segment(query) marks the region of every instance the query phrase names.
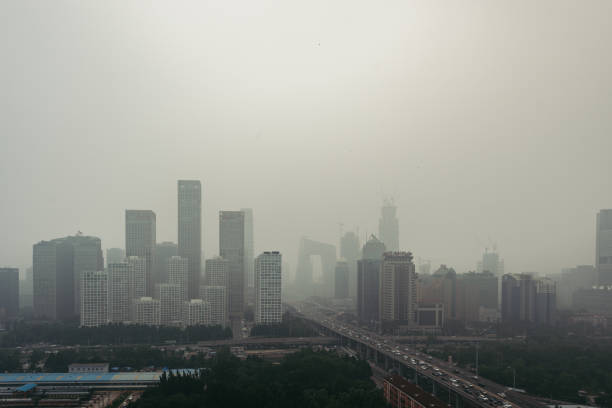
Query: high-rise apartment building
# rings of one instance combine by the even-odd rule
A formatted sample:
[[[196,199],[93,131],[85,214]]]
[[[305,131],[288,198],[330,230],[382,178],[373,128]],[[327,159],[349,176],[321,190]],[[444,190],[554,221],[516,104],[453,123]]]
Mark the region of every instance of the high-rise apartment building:
[[[134,299],[135,301],[133,284],[134,280],[133,276],[134,270],[133,265],[126,262],[120,263],[112,263],[108,265],[107,269],[109,277],[109,287],[110,311],[109,320],[114,323],[120,323],[130,321],[132,316],[131,310],[133,306]]]
[[[339,299],[347,299],[349,296],[349,277],[350,271],[348,262],[345,260],[340,260],[336,262],[335,273],[334,298]]]
[[[206,325],[210,325],[210,308],[208,302],[204,301],[201,299],[192,299],[183,303],[183,325],[187,326]]]
[[[146,296],[148,287],[147,262],[146,257],[136,256],[127,256],[127,263],[131,266],[130,277],[130,299],[137,299]]]
[[[188,300],[189,270],[188,264],[189,260],[186,258],[178,256],[172,256],[168,261],[168,283],[178,285],[180,289],[180,300],[184,301]]]
[[[597,214],[596,229],[596,266],[598,274],[599,285],[604,286],[612,285],[612,209],[603,209]]]
[[[160,323],[163,325],[179,325],[182,318],[182,310],[184,301],[182,298],[182,289],[180,285],[167,283],[169,284],[160,284],[156,285],[156,293],[155,297],[160,303]]]
[[[417,308],[416,275],[413,260],[411,252],[386,252],[383,256],[380,278],[379,313],[381,322],[404,322],[411,324],[416,321],[415,316]]]
[[[220,257],[216,257],[211,259],[206,260],[205,265],[206,272],[204,281],[206,286],[218,286],[229,287],[229,261]]]
[[[202,203],[201,181],[197,180],[178,180],[178,255],[188,259],[189,275],[188,295],[187,298],[192,299],[197,298],[200,284],[202,252],[202,223],[201,219]]]
[[[0,321],[3,321],[17,317],[19,310],[19,269],[15,268],[0,268]]]
[[[144,258],[146,262],[145,278],[146,284],[146,294],[151,296],[154,284],[152,278],[153,265],[156,242],[156,216],[154,212],[150,210],[126,210],[125,215],[125,245],[127,257],[136,256]]]
[[[106,251],[106,265],[122,263],[125,261],[126,253],[125,255],[125,250],[121,248],[108,248]]]
[[[34,312],[37,317],[53,319],[69,319],[79,314],[80,308],[74,310],[81,301],[74,298],[79,296],[81,272],[101,270],[103,266],[103,260],[99,238],[80,235],[76,235],[47,241],[41,241],[33,246],[33,276]]]
[[[107,271],[84,271],[81,275],[80,284],[81,286],[79,291],[80,297],[80,325],[83,327],[94,327],[104,325],[109,322],[109,276]]]
[[[19,308],[33,308],[33,268],[31,267],[26,268],[25,279],[19,281]]]
[[[142,297],[134,301],[134,316],[135,314],[134,322],[137,324],[151,326],[160,326],[160,301],[151,297]]]
[[[555,283],[548,279],[536,279],[530,274],[525,273],[521,274],[507,274],[502,277],[502,321],[507,322],[522,322],[552,325],[556,319],[556,292]]]
[[[200,298],[208,303],[210,315],[210,324],[225,326],[228,319],[227,316],[227,305],[226,286],[208,286],[204,285],[200,287]]]
[[[281,254],[276,250],[271,252],[264,252],[257,257],[255,261],[255,322],[258,324],[274,324],[281,323],[282,319],[281,300],[281,271],[282,259]]]
[[[253,288],[254,286],[254,244],[253,221],[253,210],[250,208],[244,208],[240,210],[244,213],[244,256],[245,274],[248,287]]]
[[[245,287],[244,264],[244,213],[241,211],[220,211],[219,218],[219,240],[220,256],[228,261],[229,285],[228,287],[229,303],[228,315],[231,320],[242,319],[244,308],[244,291]]]
[[[178,255],[178,244],[171,242],[163,242],[156,244],[156,249],[155,249],[153,277],[154,284],[164,283],[168,283],[168,260],[172,257]]]
[[[360,322],[368,324],[373,324],[379,320],[379,282],[382,259],[385,249],[385,245],[373,235],[372,235],[364,245],[362,253],[362,259],[358,261],[357,294],[357,311]]]
[[[385,200],[381,212],[381,217],[379,220],[379,234],[380,240],[384,243],[387,250],[390,251],[399,251],[399,222],[397,216],[396,217],[397,208],[391,200]]]

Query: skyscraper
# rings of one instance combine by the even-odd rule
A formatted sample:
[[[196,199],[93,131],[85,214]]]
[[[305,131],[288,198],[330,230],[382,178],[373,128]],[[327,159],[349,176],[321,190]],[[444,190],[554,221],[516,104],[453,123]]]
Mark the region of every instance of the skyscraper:
[[[8,320],[17,316],[19,311],[19,270],[16,268],[0,268],[0,321]]]
[[[415,266],[412,260],[413,258],[411,252],[386,252],[383,256],[380,279],[379,312],[381,322],[406,322],[410,325],[416,321],[415,316],[417,303]]]
[[[145,272],[146,280],[146,294],[150,295],[153,291],[153,283],[152,276],[153,264],[156,241],[156,216],[154,212],[150,210],[126,210],[125,215],[126,228],[125,233],[126,257],[135,256],[143,257],[146,261],[146,268]]]
[[[199,180],[178,180],[178,255],[188,259],[189,274],[188,299],[197,299],[200,283],[202,252],[202,227],[201,216],[202,206],[201,202],[202,198],[201,183]]]
[[[282,319],[281,302],[281,267],[282,263],[281,254],[276,250],[271,252],[264,252],[257,257],[255,261],[255,322],[258,324],[272,324],[281,323]]]
[[[596,266],[598,274],[599,285],[603,286],[612,285],[612,209],[603,209],[597,214],[596,231]]]
[[[208,302],[204,301],[201,299],[192,299],[183,303],[183,314],[182,321],[185,326],[204,325],[210,324],[210,308]]]
[[[121,248],[108,248],[106,251],[106,265],[121,263],[125,261],[126,253],[125,255],[125,250]]]
[[[242,318],[244,309],[244,289],[245,285],[244,266],[244,213],[240,211],[220,211],[219,218],[219,240],[220,255],[228,261],[229,285],[228,289],[229,301],[229,308],[228,312],[230,320],[238,320]]]
[[[80,325],[87,327],[94,327],[107,324],[109,320],[109,279],[108,272],[104,271],[86,271],[81,274],[80,284],[81,286],[79,292],[81,298],[79,303],[80,307]]]
[[[211,259],[207,259],[205,263],[205,285],[210,286],[218,286],[229,287],[229,263],[227,260],[220,257],[216,257]]]
[[[160,326],[160,301],[151,297],[142,297],[134,301],[134,313],[135,317],[134,322],[137,324],[151,326]]]
[[[134,296],[134,289],[130,287],[134,280],[132,277],[134,273],[133,265],[126,262],[114,263],[108,264],[109,286],[109,297],[110,301],[109,310],[110,308],[109,318],[110,322],[117,323],[126,322],[131,319],[131,315],[130,311],[133,306]]]
[[[363,248],[362,255],[362,259],[358,261],[357,296],[357,311],[359,320],[363,323],[373,324],[379,320],[379,280],[383,254],[385,251],[385,245],[373,235],[372,235]]]
[[[349,272],[349,277],[348,281],[349,289],[349,296],[354,299],[356,298],[357,288],[357,262],[360,257],[360,244],[359,237],[354,232],[348,231],[342,237],[340,243],[340,257],[345,259],[348,264]]]
[[[244,250],[245,274],[247,282],[247,286],[251,288],[254,287],[254,246],[253,223],[253,210],[250,208],[244,208],[240,210],[244,213],[244,231],[245,235],[244,240],[245,249]]]
[[[184,301],[188,300],[188,288],[189,268],[188,266],[189,260],[186,258],[178,256],[172,256],[168,261],[168,283],[178,285],[180,288],[180,299]]]
[[[79,296],[80,288],[80,278],[83,271],[94,271],[103,269],[103,261],[100,238],[78,235],[46,241],[41,241],[33,246],[33,275],[34,311],[36,316],[54,319],[70,319],[81,311],[76,309],[81,301],[74,298]]]
[[[392,200],[385,200],[381,212],[381,217],[379,220],[379,235],[380,239],[385,245],[387,251],[399,251],[399,222],[396,213],[397,209]]]
[[[168,283],[168,260],[173,256],[178,256],[178,244],[171,242],[164,242],[156,244],[154,260],[153,272],[153,276],[154,284],[164,283]]]
[[[182,310],[184,301],[181,296],[182,292],[180,285],[166,283],[168,284],[156,284],[156,293],[155,297],[160,303],[160,324],[165,325],[178,325],[182,318]]]
[[[147,293],[148,284],[147,267],[146,258],[139,256],[127,256],[127,262],[130,266],[130,279],[129,283],[130,291],[130,299],[137,299],[141,297],[145,297]]]
[[[349,263],[342,259],[337,261],[335,269],[334,298],[339,299],[347,299],[349,296]]]
[[[210,314],[210,324],[225,326],[227,319],[227,301],[226,296],[227,288],[224,286],[204,286],[206,285],[200,287],[200,298],[209,304]]]

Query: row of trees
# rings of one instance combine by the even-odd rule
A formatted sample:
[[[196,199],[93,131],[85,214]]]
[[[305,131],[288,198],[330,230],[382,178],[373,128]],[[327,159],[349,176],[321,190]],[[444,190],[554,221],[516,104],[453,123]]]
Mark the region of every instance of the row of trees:
[[[179,343],[187,343],[200,341],[232,338],[232,332],[230,328],[224,328],[220,326],[193,326],[185,328],[173,327],[160,327],[118,324],[112,324],[96,327],[80,327],[75,323],[63,323],[59,322],[47,323],[17,322],[0,338],[0,347],[13,347],[39,343],[45,343],[63,345],[133,344],[156,344],[168,341],[175,341]]]
[[[137,408],[214,407],[287,407],[300,408],[304,407],[351,408],[367,407],[374,408],[387,406],[381,393],[370,379],[371,369],[366,362],[346,357],[342,358],[332,353],[304,350],[288,356],[278,365],[256,358],[248,358],[243,362],[224,349],[211,361],[209,367],[200,371],[195,375],[171,375],[163,377],[158,387],[147,390],[140,399],[132,405]]]
[[[612,394],[612,342],[608,340],[591,340],[584,338],[561,338],[553,336],[544,336],[540,337],[529,337],[524,341],[502,342],[493,342],[480,345],[479,352],[479,375],[505,385],[512,386],[516,378],[516,388],[523,388],[531,394],[580,403],[585,401],[578,394],[579,389],[594,393],[601,393],[602,397]],[[450,355],[458,364],[467,367],[475,367],[475,345],[447,344],[440,351],[432,353],[443,359]]]
[[[256,325],[251,329],[250,336],[273,337],[312,337],[317,335],[316,331],[302,319],[288,312],[283,314],[282,322],[280,324],[268,325]]]

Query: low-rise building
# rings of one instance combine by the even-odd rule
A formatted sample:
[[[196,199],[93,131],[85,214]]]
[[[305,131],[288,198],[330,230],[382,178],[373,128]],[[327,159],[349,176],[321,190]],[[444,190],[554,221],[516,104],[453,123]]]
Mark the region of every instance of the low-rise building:
[[[384,379],[383,384],[384,397],[391,407],[396,408],[447,408],[447,405],[440,400],[425,391],[416,385],[408,381],[404,378],[398,375],[394,375]]]

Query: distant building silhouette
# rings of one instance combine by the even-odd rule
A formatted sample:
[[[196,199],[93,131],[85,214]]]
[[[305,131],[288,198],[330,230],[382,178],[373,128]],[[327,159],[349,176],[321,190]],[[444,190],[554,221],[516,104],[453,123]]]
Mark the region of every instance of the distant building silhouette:
[[[368,324],[374,324],[379,321],[379,287],[380,271],[382,263],[382,257],[385,251],[385,245],[373,235],[372,235],[365,244],[362,251],[362,259],[358,261],[357,294],[357,311],[360,322]]]
[[[150,210],[125,210],[125,235],[126,257],[135,256],[143,257],[146,261],[146,268],[145,272],[146,280],[146,295],[152,295],[154,284],[152,277],[154,254],[156,243],[156,216],[154,212]]]
[[[340,242],[340,257],[346,260],[349,270],[349,277],[348,281],[349,289],[349,297],[356,299],[357,289],[357,261],[360,259],[361,255],[360,241],[358,236],[354,232],[350,231],[342,235]]]
[[[612,285],[612,209],[603,209],[597,214],[596,231],[596,266],[599,277],[599,285],[603,286]]]
[[[503,322],[521,322],[551,325],[556,321],[556,291],[555,284],[549,279],[536,279],[530,274],[525,273],[521,274],[507,274],[502,277],[502,309],[501,314]]]
[[[391,200],[385,200],[381,212],[381,217],[379,220],[379,238],[385,245],[387,251],[399,251],[399,222],[396,214],[397,208]]]
[[[220,211],[219,216],[219,245],[221,257],[228,261],[228,265],[229,285],[228,284],[229,306],[228,313],[231,320],[241,319],[244,311],[244,295],[245,287],[244,264],[244,213],[241,211]]]
[[[189,293],[188,289],[189,281],[189,259],[183,257],[177,256],[172,256],[168,261],[168,283],[178,285],[180,288],[180,300],[185,301],[189,300],[188,297]],[[198,297],[199,295],[199,287],[198,289]]]
[[[152,278],[155,284],[164,283],[168,283],[168,260],[174,256],[178,256],[178,246],[175,242],[165,242],[156,244],[154,257]]]
[[[402,322],[413,325],[416,321],[417,299],[416,277],[415,266],[412,260],[413,258],[411,252],[384,252],[383,257],[380,274],[379,295],[379,314],[381,323],[386,322]]]
[[[253,225],[254,221],[253,216],[253,210],[250,208],[244,208],[240,210],[244,213],[244,231],[245,235],[244,240],[245,249],[244,250],[245,274],[248,287],[254,287],[254,232]]]
[[[126,253],[125,255],[125,250],[121,248],[108,248],[106,251],[106,265],[115,264],[121,263],[125,261]]]
[[[20,295],[19,287],[20,283],[19,278],[19,269],[15,268],[0,268],[0,321],[3,321],[17,317],[19,310],[19,293]]]
[[[151,326],[160,326],[160,301],[152,298],[153,297],[142,297],[134,301],[135,318],[134,321],[137,324]]]
[[[202,253],[202,223],[201,219],[202,199],[201,182],[198,180],[178,180],[178,255],[188,259],[188,283],[189,281],[187,299],[193,299],[197,298],[200,284]]]
[[[296,284],[304,296],[321,296],[330,298],[334,296],[333,286],[334,284],[334,275],[336,260],[336,247],[330,244],[320,242],[302,237],[298,254],[298,261],[296,273]],[[320,256],[321,260],[322,274],[321,281],[315,282],[311,257],[314,255]]]
[[[349,297],[349,277],[350,271],[348,262],[342,259],[337,261],[335,269],[334,298],[339,299],[345,299]]]

